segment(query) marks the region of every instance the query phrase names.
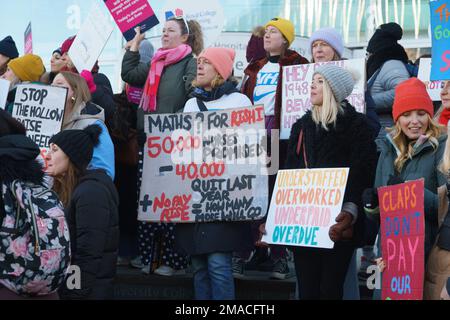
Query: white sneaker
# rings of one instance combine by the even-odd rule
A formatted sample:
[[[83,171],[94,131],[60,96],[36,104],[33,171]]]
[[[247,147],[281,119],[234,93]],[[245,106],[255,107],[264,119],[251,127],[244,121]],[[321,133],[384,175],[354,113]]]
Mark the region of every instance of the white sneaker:
[[[134,268],[141,269],[145,267],[145,265],[143,264],[140,256],[135,257],[134,259],[130,260],[130,265]]]
[[[145,274],[150,274],[150,264],[146,265],[145,264],[143,268],[141,268],[141,272]]]
[[[181,275],[186,273],[186,269],[176,270],[168,266],[162,265],[164,266],[161,266],[154,271],[154,273],[158,275],[165,276]]]

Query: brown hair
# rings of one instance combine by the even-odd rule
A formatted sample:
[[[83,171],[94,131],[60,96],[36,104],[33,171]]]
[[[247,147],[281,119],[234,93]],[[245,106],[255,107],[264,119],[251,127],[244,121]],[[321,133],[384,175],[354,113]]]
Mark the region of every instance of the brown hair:
[[[167,21],[176,21],[180,27],[182,35],[188,35],[188,38],[186,42],[192,49],[194,55],[198,56],[202,51],[204,47],[203,32],[200,24],[195,20],[191,20],[187,21],[187,23],[189,30],[187,28],[184,19],[178,19],[173,17]]]
[[[85,79],[79,75],[71,72],[65,71],[59,72],[65,79],[68,83],[72,89],[74,96],[69,98],[73,100],[73,107],[69,109],[66,107],[64,118],[63,126],[65,124],[67,119],[69,119],[75,108],[76,107],[91,100],[91,95]]]
[[[265,33],[265,27],[263,26],[258,26],[254,28],[252,32],[253,35],[260,38],[263,38]]]
[[[59,176],[54,178],[53,190],[57,193],[59,198],[65,207],[68,207],[72,196],[73,191],[77,185],[81,176],[82,172],[69,160],[69,164],[67,172],[63,176]]]

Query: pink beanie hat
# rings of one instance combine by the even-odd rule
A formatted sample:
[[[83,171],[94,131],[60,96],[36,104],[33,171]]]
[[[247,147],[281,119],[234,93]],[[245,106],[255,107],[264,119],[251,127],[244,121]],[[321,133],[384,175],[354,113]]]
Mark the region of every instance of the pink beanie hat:
[[[224,80],[227,80],[231,76],[233,68],[235,56],[236,55],[235,50],[228,48],[215,47],[211,47],[206,49],[200,54],[198,58],[204,58],[210,61],[211,63]]]

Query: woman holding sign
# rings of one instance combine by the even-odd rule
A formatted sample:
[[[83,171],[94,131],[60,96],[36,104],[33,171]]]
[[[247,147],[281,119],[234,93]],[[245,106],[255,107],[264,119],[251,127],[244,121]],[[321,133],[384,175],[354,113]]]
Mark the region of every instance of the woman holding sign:
[[[343,285],[352,255],[362,236],[365,215],[362,212],[361,195],[364,189],[372,184],[376,161],[376,147],[372,137],[366,116],[358,112],[344,99],[352,93],[354,85],[354,80],[351,73],[342,68],[332,65],[323,65],[315,70],[311,87],[311,100],[314,107],[296,122],[292,129],[289,141],[286,168],[291,169],[297,169],[345,167],[350,169],[341,213],[336,217],[336,224],[332,225],[329,231],[329,236],[335,244],[333,249],[327,249],[300,247],[293,247],[295,264],[301,299],[343,299]]]
[[[424,179],[425,186],[424,195],[425,223],[425,261],[426,261],[438,234],[438,197],[437,192],[438,188],[446,183],[445,177],[439,170],[438,165],[443,157],[445,144],[447,136],[443,134],[440,126],[432,118],[434,114],[433,104],[426,90],[425,84],[416,78],[411,78],[403,82],[396,87],[392,114],[395,124],[380,144],[381,152],[377,167],[374,188],[365,191],[363,197],[364,204],[368,216],[379,224],[378,198],[376,188],[383,186],[398,184],[411,180]],[[380,247],[377,255],[382,256]]]
[[[139,144],[142,146],[145,142],[146,137],[144,131],[144,115],[151,113],[162,114],[175,113],[181,111],[193,89],[192,83],[196,75],[196,60],[193,55],[199,55],[203,48],[203,36],[200,24],[194,20],[186,20],[178,9],[175,13],[166,12],[166,21],[164,25],[161,40],[162,47],[157,50],[149,63],[140,62],[139,46],[146,36],[140,33],[140,27],[136,28],[136,35],[130,44],[129,50],[125,53],[122,63],[122,79],[131,86],[144,87],[144,91],[137,112],[137,127]],[[139,222],[140,253],[145,267],[141,270],[146,273],[151,273],[151,264],[157,250],[153,249],[159,236],[164,240],[163,244],[162,264],[153,272],[165,276],[172,276],[178,271],[182,272],[186,264],[185,258],[174,251],[174,223],[159,223]]]
[[[177,224],[175,231],[177,244],[191,259],[194,275],[195,298],[199,300],[229,300],[235,298],[235,292],[232,268],[232,251],[250,249],[252,244],[250,225],[245,222],[206,222],[191,224]],[[184,112],[200,112],[252,106],[250,100],[236,89],[237,82],[229,79],[232,73],[235,55],[235,50],[223,48],[208,48],[199,55],[197,65],[197,77],[193,84],[195,88],[192,99],[187,102],[184,108]]]

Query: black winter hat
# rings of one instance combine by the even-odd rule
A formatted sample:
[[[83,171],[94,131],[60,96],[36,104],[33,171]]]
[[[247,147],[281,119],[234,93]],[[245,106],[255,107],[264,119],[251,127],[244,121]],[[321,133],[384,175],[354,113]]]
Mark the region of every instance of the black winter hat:
[[[28,137],[24,135],[16,134],[7,135],[0,137],[0,163],[2,162],[2,158],[8,158],[17,161],[28,161],[36,159],[40,152],[38,145]]]
[[[62,131],[51,138],[50,143],[56,144],[69,158],[72,163],[80,170],[85,170],[92,159],[94,147],[98,145],[99,141],[99,137],[102,131],[101,127],[97,125],[91,125],[82,130],[68,130]]]
[[[14,59],[18,57],[19,55],[16,45],[12,37],[11,36],[7,36],[2,40],[0,42],[0,54],[1,54],[10,58],[10,59]]]
[[[401,26],[393,22],[380,25],[378,29],[377,29],[372,37],[369,41],[367,49],[368,53],[377,53],[388,48],[397,44],[397,41],[401,40],[403,33]]]

